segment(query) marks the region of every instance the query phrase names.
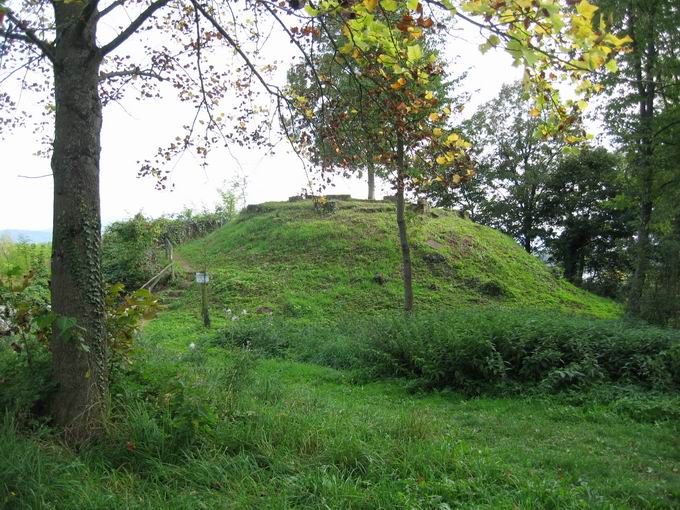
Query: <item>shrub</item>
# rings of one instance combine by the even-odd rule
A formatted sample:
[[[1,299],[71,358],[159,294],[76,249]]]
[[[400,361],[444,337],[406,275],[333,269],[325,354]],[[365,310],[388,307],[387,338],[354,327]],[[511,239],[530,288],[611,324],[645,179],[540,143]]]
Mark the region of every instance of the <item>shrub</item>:
[[[567,388],[604,383],[628,383],[649,388],[666,390],[680,386],[680,332],[617,320],[603,320],[544,312],[482,308],[461,310],[457,313],[421,314],[376,317],[355,323],[306,324],[274,319],[247,321],[228,326],[219,342],[246,347],[270,356],[285,356],[339,368],[352,368],[368,378],[401,377],[411,379],[424,388],[454,388],[475,392],[501,385],[529,384],[547,391],[559,391]]]
[[[212,211],[195,212],[189,209],[173,216],[154,219],[144,217],[141,213],[128,220],[116,222],[106,227],[103,238],[102,253],[102,269],[105,281],[111,284],[122,283],[129,289],[137,289],[159,272],[167,262],[164,252],[165,239],[176,245],[204,236],[222,226],[232,219],[236,213],[236,200],[233,192],[222,192],[223,202]]]

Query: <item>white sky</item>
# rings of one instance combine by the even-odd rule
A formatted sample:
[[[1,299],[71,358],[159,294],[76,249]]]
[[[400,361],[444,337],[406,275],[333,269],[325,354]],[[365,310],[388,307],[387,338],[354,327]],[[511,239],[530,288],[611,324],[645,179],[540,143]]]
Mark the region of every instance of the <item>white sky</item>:
[[[209,167],[205,172],[189,152],[175,165],[170,178],[174,185],[174,191],[157,191],[151,178],[137,179],[137,161],[151,157],[158,146],[164,145],[179,133],[179,127],[191,121],[191,111],[174,99],[140,102],[130,99],[121,105],[111,104],[104,111],[101,164],[101,204],[103,225],[141,212],[150,216],[173,213],[188,207],[196,209],[213,206],[217,199],[217,189],[241,172],[248,177],[247,199],[249,204],[273,200],[286,200],[306,186],[307,180],[301,163],[287,147],[281,146],[274,157],[257,150],[233,150],[238,163],[223,149],[213,151]],[[50,230],[52,219],[52,178],[26,179],[18,175],[38,176],[51,173],[49,161],[32,155],[38,148],[36,137],[29,128],[14,132],[9,138],[0,141],[1,164],[0,171],[0,229]],[[473,94],[465,113],[469,115],[482,103],[491,99],[498,93],[502,85],[519,79],[522,73],[520,69],[512,67],[510,58],[500,50],[481,55],[476,48],[482,40],[475,30],[461,26],[458,36],[450,41],[447,51],[450,58],[458,54],[456,64],[459,70],[470,69],[464,88]],[[356,197],[365,198],[366,186],[363,182],[337,179],[333,193],[350,193]],[[291,58],[295,53],[295,47],[282,38],[275,46],[279,58]]]

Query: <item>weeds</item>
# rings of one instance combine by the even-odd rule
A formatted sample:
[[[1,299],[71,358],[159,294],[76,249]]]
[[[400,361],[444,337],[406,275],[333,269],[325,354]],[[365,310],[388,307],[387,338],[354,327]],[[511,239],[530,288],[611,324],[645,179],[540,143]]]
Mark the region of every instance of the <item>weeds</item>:
[[[619,320],[599,320],[575,316],[513,310],[471,308],[452,313],[383,316],[356,322],[302,324],[269,319],[229,325],[217,343],[244,346],[270,356],[279,356],[341,369],[350,369],[368,379],[402,377],[416,381],[419,387],[432,389],[453,388],[472,393],[510,387],[514,384],[526,384],[549,393],[575,387],[586,387],[603,383],[634,384],[644,388],[669,391],[680,386],[680,332],[634,324]]]

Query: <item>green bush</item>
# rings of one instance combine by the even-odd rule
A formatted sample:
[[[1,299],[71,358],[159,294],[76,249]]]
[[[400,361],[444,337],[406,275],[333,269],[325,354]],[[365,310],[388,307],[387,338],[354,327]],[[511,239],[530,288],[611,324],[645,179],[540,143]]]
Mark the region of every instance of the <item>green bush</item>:
[[[52,388],[51,379],[51,360],[47,347],[37,344],[32,355],[32,361],[30,365],[25,362],[23,353],[16,352],[9,342],[4,339],[0,338],[0,413],[5,412],[17,417],[22,422],[42,413],[41,407]]]
[[[358,322],[318,323],[310,324],[272,319],[239,322],[228,327],[218,342],[241,346],[272,356],[284,356],[337,368],[352,369],[369,378],[401,377],[411,379],[424,388],[454,388],[475,392],[501,385],[529,384],[546,391],[556,391],[601,383],[628,383],[648,388],[666,390],[680,386],[680,332],[624,321],[604,320],[542,312],[501,309],[465,309],[457,313],[421,314],[376,317]]]
[[[226,192],[223,196],[223,203],[214,210],[196,213],[189,209],[170,217],[163,217],[155,219],[147,218],[140,213],[128,220],[116,222],[106,227],[103,238],[102,253],[102,269],[105,281],[111,284],[122,283],[129,289],[137,289],[159,272],[168,262],[165,256],[164,245],[166,239],[176,246],[187,241],[201,237],[221,227],[236,215],[234,196]]]

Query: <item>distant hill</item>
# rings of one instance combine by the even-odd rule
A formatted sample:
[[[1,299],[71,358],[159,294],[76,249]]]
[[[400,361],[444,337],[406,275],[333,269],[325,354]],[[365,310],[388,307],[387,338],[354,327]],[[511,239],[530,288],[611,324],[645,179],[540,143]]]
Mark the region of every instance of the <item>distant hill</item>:
[[[326,215],[316,212],[311,201],[268,203],[250,207],[233,222],[205,237],[180,247],[178,253],[199,271],[205,268],[211,275],[210,294],[214,303],[233,310],[263,311],[303,318],[328,318],[400,309],[402,302],[401,260],[394,207],[391,202],[339,201],[335,212]],[[581,290],[559,277],[542,261],[526,252],[509,236],[466,219],[451,211],[435,210],[426,215],[412,214],[408,220],[414,270],[415,309],[455,309],[468,305],[500,305],[568,310],[604,317],[619,316],[620,308],[616,303]]]
[[[52,241],[52,235],[51,231],[39,231],[27,230],[8,229],[4,230],[0,230],[0,237],[4,237],[5,235],[9,235],[14,243],[23,239],[24,240],[30,243],[48,243]]]

